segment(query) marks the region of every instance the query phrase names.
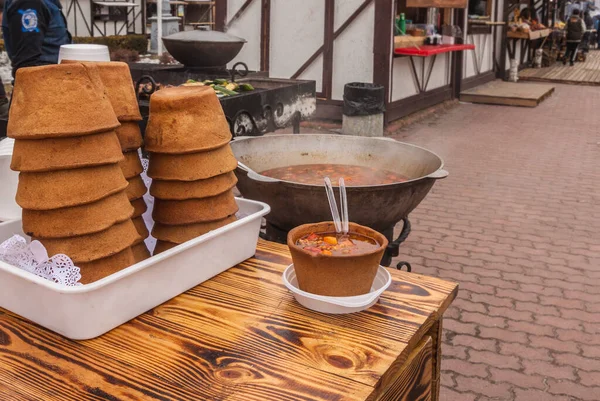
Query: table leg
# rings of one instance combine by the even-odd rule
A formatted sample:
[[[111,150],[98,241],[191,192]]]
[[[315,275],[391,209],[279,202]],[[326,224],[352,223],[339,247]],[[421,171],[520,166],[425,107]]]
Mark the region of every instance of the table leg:
[[[431,328],[427,334],[432,338],[433,344],[433,359],[432,390],[432,394],[431,401],[440,401],[441,370],[441,364],[442,354],[441,350],[442,340],[442,316]]]

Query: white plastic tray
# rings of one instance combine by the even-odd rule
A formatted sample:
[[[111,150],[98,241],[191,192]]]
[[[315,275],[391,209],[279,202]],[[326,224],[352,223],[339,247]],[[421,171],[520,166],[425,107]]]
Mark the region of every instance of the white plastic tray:
[[[160,304],[203,282],[254,255],[262,218],[271,210],[267,204],[238,198],[239,214],[244,216],[237,221],[166,251],[93,283],[76,287],[62,286],[0,261],[0,307],[7,309],[66,337],[79,340],[97,337]],[[0,224],[0,242],[16,234],[23,235],[20,220],[14,220]]]
[[[344,314],[353,313],[368,309],[376,303],[381,295],[390,285],[392,281],[392,277],[385,267],[379,266],[377,273],[370,292],[364,295],[341,297],[324,296],[310,293],[304,291],[299,288],[293,263],[283,272],[282,279],[285,286],[291,291],[298,303],[309,309],[324,313],[335,314]]]
[[[14,139],[6,138],[0,141],[0,183],[2,183],[2,191],[0,191],[0,221],[6,221],[20,218],[21,214],[21,209],[17,204],[15,200],[17,189],[19,173],[10,169],[10,165],[11,161],[14,143]]]

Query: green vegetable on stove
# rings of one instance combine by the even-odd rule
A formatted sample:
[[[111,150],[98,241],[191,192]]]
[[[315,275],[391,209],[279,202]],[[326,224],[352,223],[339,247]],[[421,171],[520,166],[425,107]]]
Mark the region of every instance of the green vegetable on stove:
[[[255,89],[252,85],[245,83],[243,83],[239,85],[239,90],[244,91],[251,91]]]
[[[228,81],[225,79],[217,78],[213,80],[214,83],[218,85],[227,85]]]
[[[216,91],[222,93],[226,95],[237,95],[238,93],[234,91],[227,89],[227,88],[220,85],[216,85],[213,87],[215,90]]]

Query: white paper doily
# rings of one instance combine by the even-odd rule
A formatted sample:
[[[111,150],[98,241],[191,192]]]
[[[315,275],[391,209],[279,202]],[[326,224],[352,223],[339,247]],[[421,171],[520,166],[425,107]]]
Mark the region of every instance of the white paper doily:
[[[0,260],[14,266],[43,278],[65,286],[77,286],[82,285],[79,281],[81,278],[80,269],[74,265],[71,259],[62,253],[49,258],[45,247],[38,241],[33,241],[28,244],[25,238],[19,235],[14,236],[0,244]]]
[[[142,215],[147,228],[151,233],[154,223],[152,216],[153,207],[154,203],[154,198],[150,194],[148,190],[143,198],[147,206],[147,211]],[[148,164],[149,166],[149,160],[142,157],[141,150],[140,148],[139,153],[140,157],[143,168],[143,171],[140,175],[146,186],[146,188],[150,188],[152,180],[147,174]],[[155,249],[156,239],[150,235],[145,239],[145,243],[148,249],[152,252]]]

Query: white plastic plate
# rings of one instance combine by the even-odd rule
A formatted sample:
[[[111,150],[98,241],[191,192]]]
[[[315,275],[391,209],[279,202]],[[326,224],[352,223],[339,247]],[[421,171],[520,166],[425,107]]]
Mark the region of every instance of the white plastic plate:
[[[240,219],[226,226],[217,229],[90,284],[76,287],[62,286],[0,261],[0,306],[68,338],[80,340],[94,338],[122,324],[253,256],[255,252],[262,219],[270,210],[268,204],[237,198]],[[0,243],[15,234],[24,235],[21,228],[21,220],[14,220],[0,224]]]
[[[392,281],[391,275],[386,268],[379,266],[375,279],[370,292],[364,295],[345,297],[335,297],[312,294],[301,290],[298,287],[297,279],[293,264],[286,268],[282,277],[284,285],[292,292],[296,300],[306,308],[320,312],[332,314],[344,314],[358,312],[367,309],[376,303],[381,295],[390,285]]]

